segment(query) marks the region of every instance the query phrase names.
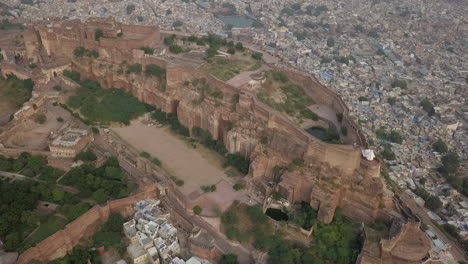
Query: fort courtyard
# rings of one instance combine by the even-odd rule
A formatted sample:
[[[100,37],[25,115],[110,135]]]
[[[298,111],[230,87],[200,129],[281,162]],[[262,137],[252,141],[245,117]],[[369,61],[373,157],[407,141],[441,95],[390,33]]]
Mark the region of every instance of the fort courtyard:
[[[183,185],[178,187],[189,200],[195,200],[205,193],[200,187],[207,186],[216,185],[216,191],[205,194],[205,200],[208,205],[204,214],[210,214],[216,212],[210,212],[211,209],[217,209],[227,208],[235,200],[241,200],[245,201],[249,200],[243,190],[237,191],[232,188],[238,177],[229,177],[228,175],[231,169],[222,167],[222,157],[213,151],[209,150],[198,144],[195,147],[186,140],[175,134],[167,127],[160,128],[155,126],[149,126],[138,120],[134,120],[129,126],[116,127],[112,128],[121,138],[140,151],[144,151],[159,159],[162,163],[162,167],[166,170],[173,176],[184,181]]]

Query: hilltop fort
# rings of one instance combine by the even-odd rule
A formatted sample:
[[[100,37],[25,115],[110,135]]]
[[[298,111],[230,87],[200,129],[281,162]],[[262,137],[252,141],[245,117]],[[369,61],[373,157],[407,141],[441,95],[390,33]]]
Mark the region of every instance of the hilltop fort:
[[[81,77],[98,81],[103,87],[122,89],[131,93],[140,100],[165,112],[176,114],[179,121],[193,133],[195,127],[209,132],[213,139],[222,142],[228,153],[239,153],[250,161],[249,173],[244,179],[249,191],[260,194],[265,200],[274,192],[278,192],[291,203],[303,201],[308,203],[319,212],[319,219],[327,223],[332,220],[336,208],[340,207],[347,216],[362,221],[369,221],[386,216],[393,206],[392,199],[380,176],[380,161],[372,155],[364,136],[348,114],[348,108],[337,95],[318,82],[313,76],[267,61],[260,67],[238,75],[226,81],[212,74],[207,68],[207,64],[196,45],[188,52],[181,54],[172,54],[163,47],[163,40],[172,34],[156,27],[123,25],[111,19],[92,19],[85,23],[80,20],[52,21],[30,27],[24,34],[25,51],[22,55],[35,64],[40,65],[41,72],[31,77],[38,83],[45,83],[56,76],[62,76],[64,69],[79,72]],[[318,109],[318,118],[305,118],[291,111],[281,111],[277,98],[265,98],[263,90],[267,84],[275,85],[270,76],[278,71],[286,76],[290,87],[300,87],[311,104],[310,108]],[[305,131],[306,125],[332,128],[339,134],[340,144],[325,142]],[[165,71],[163,75],[138,74],[126,71],[129,65],[139,65],[143,68],[149,65],[156,65]],[[1,73],[29,77],[22,70],[12,64],[4,63]],[[149,55],[141,47],[154,47],[157,52]],[[76,56],[76,49],[89,53],[89,56]],[[173,38],[177,41],[188,36],[175,34]],[[283,104],[290,94],[284,93]],[[194,205],[187,201],[187,209]],[[219,54],[229,58],[229,54]]]

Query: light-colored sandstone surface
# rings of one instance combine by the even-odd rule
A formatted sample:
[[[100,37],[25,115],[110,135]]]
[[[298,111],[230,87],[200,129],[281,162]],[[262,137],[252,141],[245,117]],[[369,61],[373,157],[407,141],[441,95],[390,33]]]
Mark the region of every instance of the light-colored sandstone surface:
[[[138,121],[133,121],[130,126],[113,128],[118,135],[141,151],[145,151],[161,160],[164,168],[177,178],[184,180],[185,184],[180,188],[187,196],[195,191],[201,191],[200,186],[216,184],[223,180],[231,181],[224,173],[224,169],[214,164],[203,157],[202,154],[192,147],[183,139],[174,134],[166,127],[162,128],[158,128],[154,126],[148,126]]]

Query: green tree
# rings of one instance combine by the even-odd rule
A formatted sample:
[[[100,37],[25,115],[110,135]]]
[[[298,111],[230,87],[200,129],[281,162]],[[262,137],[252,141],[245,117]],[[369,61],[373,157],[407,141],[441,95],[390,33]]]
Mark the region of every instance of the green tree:
[[[396,104],[396,98],[395,97],[391,97],[387,99],[387,102],[392,106]]]
[[[394,79],[396,80],[392,81],[391,86],[393,88],[400,87],[401,89],[405,89],[407,88],[407,84],[405,80]]]
[[[180,46],[176,44],[173,44],[169,46],[169,50],[173,53],[178,54],[182,52],[183,52],[183,48]]]
[[[263,54],[259,52],[255,52],[251,55],[253,59],[254,57],[254,59],[259,61],[262,60],[263,56]]]
[[[8,251],[13,251],[21,244],[22,240],[21,234],[18,232],[12,232],[6,236],[6,241],[4,245],[4,248]]]
[[[123,217],[118,213],[112,213],[109,217],[108,221],[106,223],[103,227],[102,229],[103,231],[112,232],[120,232],[122,229],[123,224],[125,221]]]
[[[98,41],[100,40],[100,38],[104,37],[104,33],[103,33],[102,29],[99,29],[99,28],[95,30],[95,40]]]
[[[219,264],[237,264],[239,263],[237,257],[237,255],[233,254],[227,254],[222,256],[219,262]]]
[[[38,114],[34,117],[36,118],[34,119],[36,123],[43,124],[47,121],[47,118],[45,114]]]
[[[428,99],[425,99],[420,102],[420,105],[423,109],[425,111],[431,116],[432,115],[435,113],[434,106]]]
[[[228,239],[233,240],[239,240],[241,234],[239,229],[235,227],[228,227],[226,230],[226,235]]]
[[[40,224],[40,219],[39,215],[35,212],[31,211],[23,211],[21,214],[21,223],[22,223],[26,225],[34,227]]]
[[[173,27],[181,27],[183,24],[183,22],[179,20],[178,20],[173,23]]]
[[[81,77],[79,72],[73,71],[65,70],[63,73],[65,77],[66,77],[76,82],[79,82],[80,81],[80,77]]]
[[[261,224],[266,222],[267,220],[268,222],[268,217],[264,214],[261,206],[259,205],[255,205],[247,208],[247,214],[252,221],[252,222],[259,223]]]
[[[236,212],[232,210],[229,210],[225,212],[221,215],[221,220],[223,224],[230,225],[236,224],[238,222],[238,218]]]
[[[98,202],[98,203],[102,203],[108,200],[109,196],[108,195],[104,189],[99,189],[92,194],[92,198]]]
[[[457,227],[456,227],[452,225],[447,223],[442,225],[442,229],[451,236],[458,240],[459,238],[460,240],[460,235],[458,231]]]
[[[128,6],[127,4],[126,11],[127,15],[128,15],[132,14],[135,9],[135,5],[133,4],[129,4]]]
[[[245,175],[248,173],[250,164],[249,160],[248,160],[238,153],[233,153],[235,154],[230,153],[226,155],[226,165],[230,165],[236,168],[237,170]]]
[[[214,47],[211,47],[207,49],[206,52],[206,56],[208,59],[213,57],[217,55],[218,53],[218,49]]]
[[[273,73],[272,71],[272,76],[274,80],[279,81],[285,83],[289,81],[289,79],[287,75],[283,72],[278,71],[274,71]]]
[[[398,132],[394,130],[390,132],[389,139],[391,142],[401,144],[403,140],[403,139],[399,132]]]
[[[164,44],[168,46],[170,46],[170,45],[174,44],[174,43],[176,39],[176,35],[173,34],[173,35],[165,37],[164,40]]]
[[[426,185],[424,184],[428,181],[427,180],[426,178],[420,178],[419,183],[422,185]]]
[[[446,153],[448,150],[448,148],[445,142],[444,142],[440,139],[437,140],[437,141],[433,143],[432,147],[434,151],[441,153]]]
[[[65,195],[64,191],[58,188],[54,188],[52,191],[52,195],[53,199],[55,202],[59,202],[59,201],[63,200],[63,199]]]
[[[236,50],[240,51],[244,51],[245,48],[244,47],[242,43],[241,42],[237,42],[235,46]]]
[[[141,64],[136,63],[136,64],[129,65],[127,69],[127,73],[131,73],[140,74],[142,72],[142,68],[143,69]]]
[[[335,45],[335,41],[334,38],[328,38],[327,41],[327,46],[329,47],[333,47]]]
[[[86,49],[83,47],[79,47],[75,49],[74,49],[73,53],[75,57],[83,57],[85,55]]]
[[[146,47],[144,47],[139,48],[145,52],[143,53],[150,55],[154,55],[154,48],[148,47],[144,46]]]
[[[336,113],[336,115],[338,122],[340,122],[341,123],[343,119],[344,115],[343,117],[343,113]]]
[[[451,174],[455,173],[457,172],[460,165],[460,159],[458,155],[454,152],[448,152],[447,154],[442,157],[442,161],[443,167],[442,165],[443,172],[444,172]]]
[[[146,158],[146,159],[150,159],[151,157],[151,156],[148,152],[144,151],[143,150],[140,154],[140,156]]]
[[[298,212],[294,213],[292,217],[292,221],[296,223],[303,228],[307,230],[311,229],[313,225],[317,223],[317,213],[314,209],[313,210],[309,204],[303,202],[301,205],[300,210],[299,208]]]
[[[392,150],[390,145],[385,145],[383,151],[382,149],[381,153],[380,153],[383,158],[387,160],[394,160],[397,158]]]
[[[281,193],[277,192],[273,192],[272,197],[273,199],[277,201],[281,199],[282,197]]]
[[[379,38],[379,34],[375,31],[370,31],[368,34],[369,37],[375,38]]]
[[[146,66],[145,70],[145,74],[148,76],[152,76],[161,77],[165,76],[166,72],[166,70],[155,64],[150,64]]]
[[[90,150],[86,150],[88,151],[83,151],[78,154],[75,158],[76,161],[80,160],[85,161],[93,161],[97,160],[97,156]]]
[[[434,196],[431,195],[427,200],[425,204],[427,208],[431,210],[432,211],[436,212],[437,211],[442,207],[442,203],[438,197]]]
[[[233,185],[233,189],[237,191],[238,191],[244,188],[242,184],[238,183],[237,183]]]
[[[202,208],[198,205],[197,205],[193,207],[193,210],[194,214],[199,215],[201,214],[202,210]]]

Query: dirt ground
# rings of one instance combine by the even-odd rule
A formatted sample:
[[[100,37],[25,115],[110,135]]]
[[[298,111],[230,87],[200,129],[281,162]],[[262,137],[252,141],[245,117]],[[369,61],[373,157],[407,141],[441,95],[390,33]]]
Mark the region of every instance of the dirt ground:
[[[48,138],[51,131],[55,131],[59,129],[64,123],[70,120],[71,115],[65,110],[59,106],[54,106],[50,103],[44,106],[45,115],[47,116],[47,121],[43,124],[39,124],[34,121],[34,116],[22,123],[17,125],[23,127],[15,134],[8,138],[4,143],[5,146],[15,148],[23,148],[37,150],[43,150],[47,148],[48,144]],[[64,122],[57,121],[57,117],[63,117]]]
[[[184,185],[178,188],[188,197],[193,200],[197,199],[204,194],[200,187],[203,185],[211,185],[215,184],[218,189],[214,192],[206,194],[207,200],[218,208],[222,210],[226,208],[235,200],[249,201],[244,191],[235,191],[232,187],[236,180],[227,176],[224,168],[222,168],[222,159],[214,152],[201,147],[193,148],[187,141],[172,133],[167,127],[159,128],[152,126],[149,127],[139,121],[133,121],[130,126],[112,128],[120,137],[141,151],[145,151],[161,160],[163,168],[176,177],[184,181]],[[213,213],[211,212],[206,212],[204,207],[204,213]]]

